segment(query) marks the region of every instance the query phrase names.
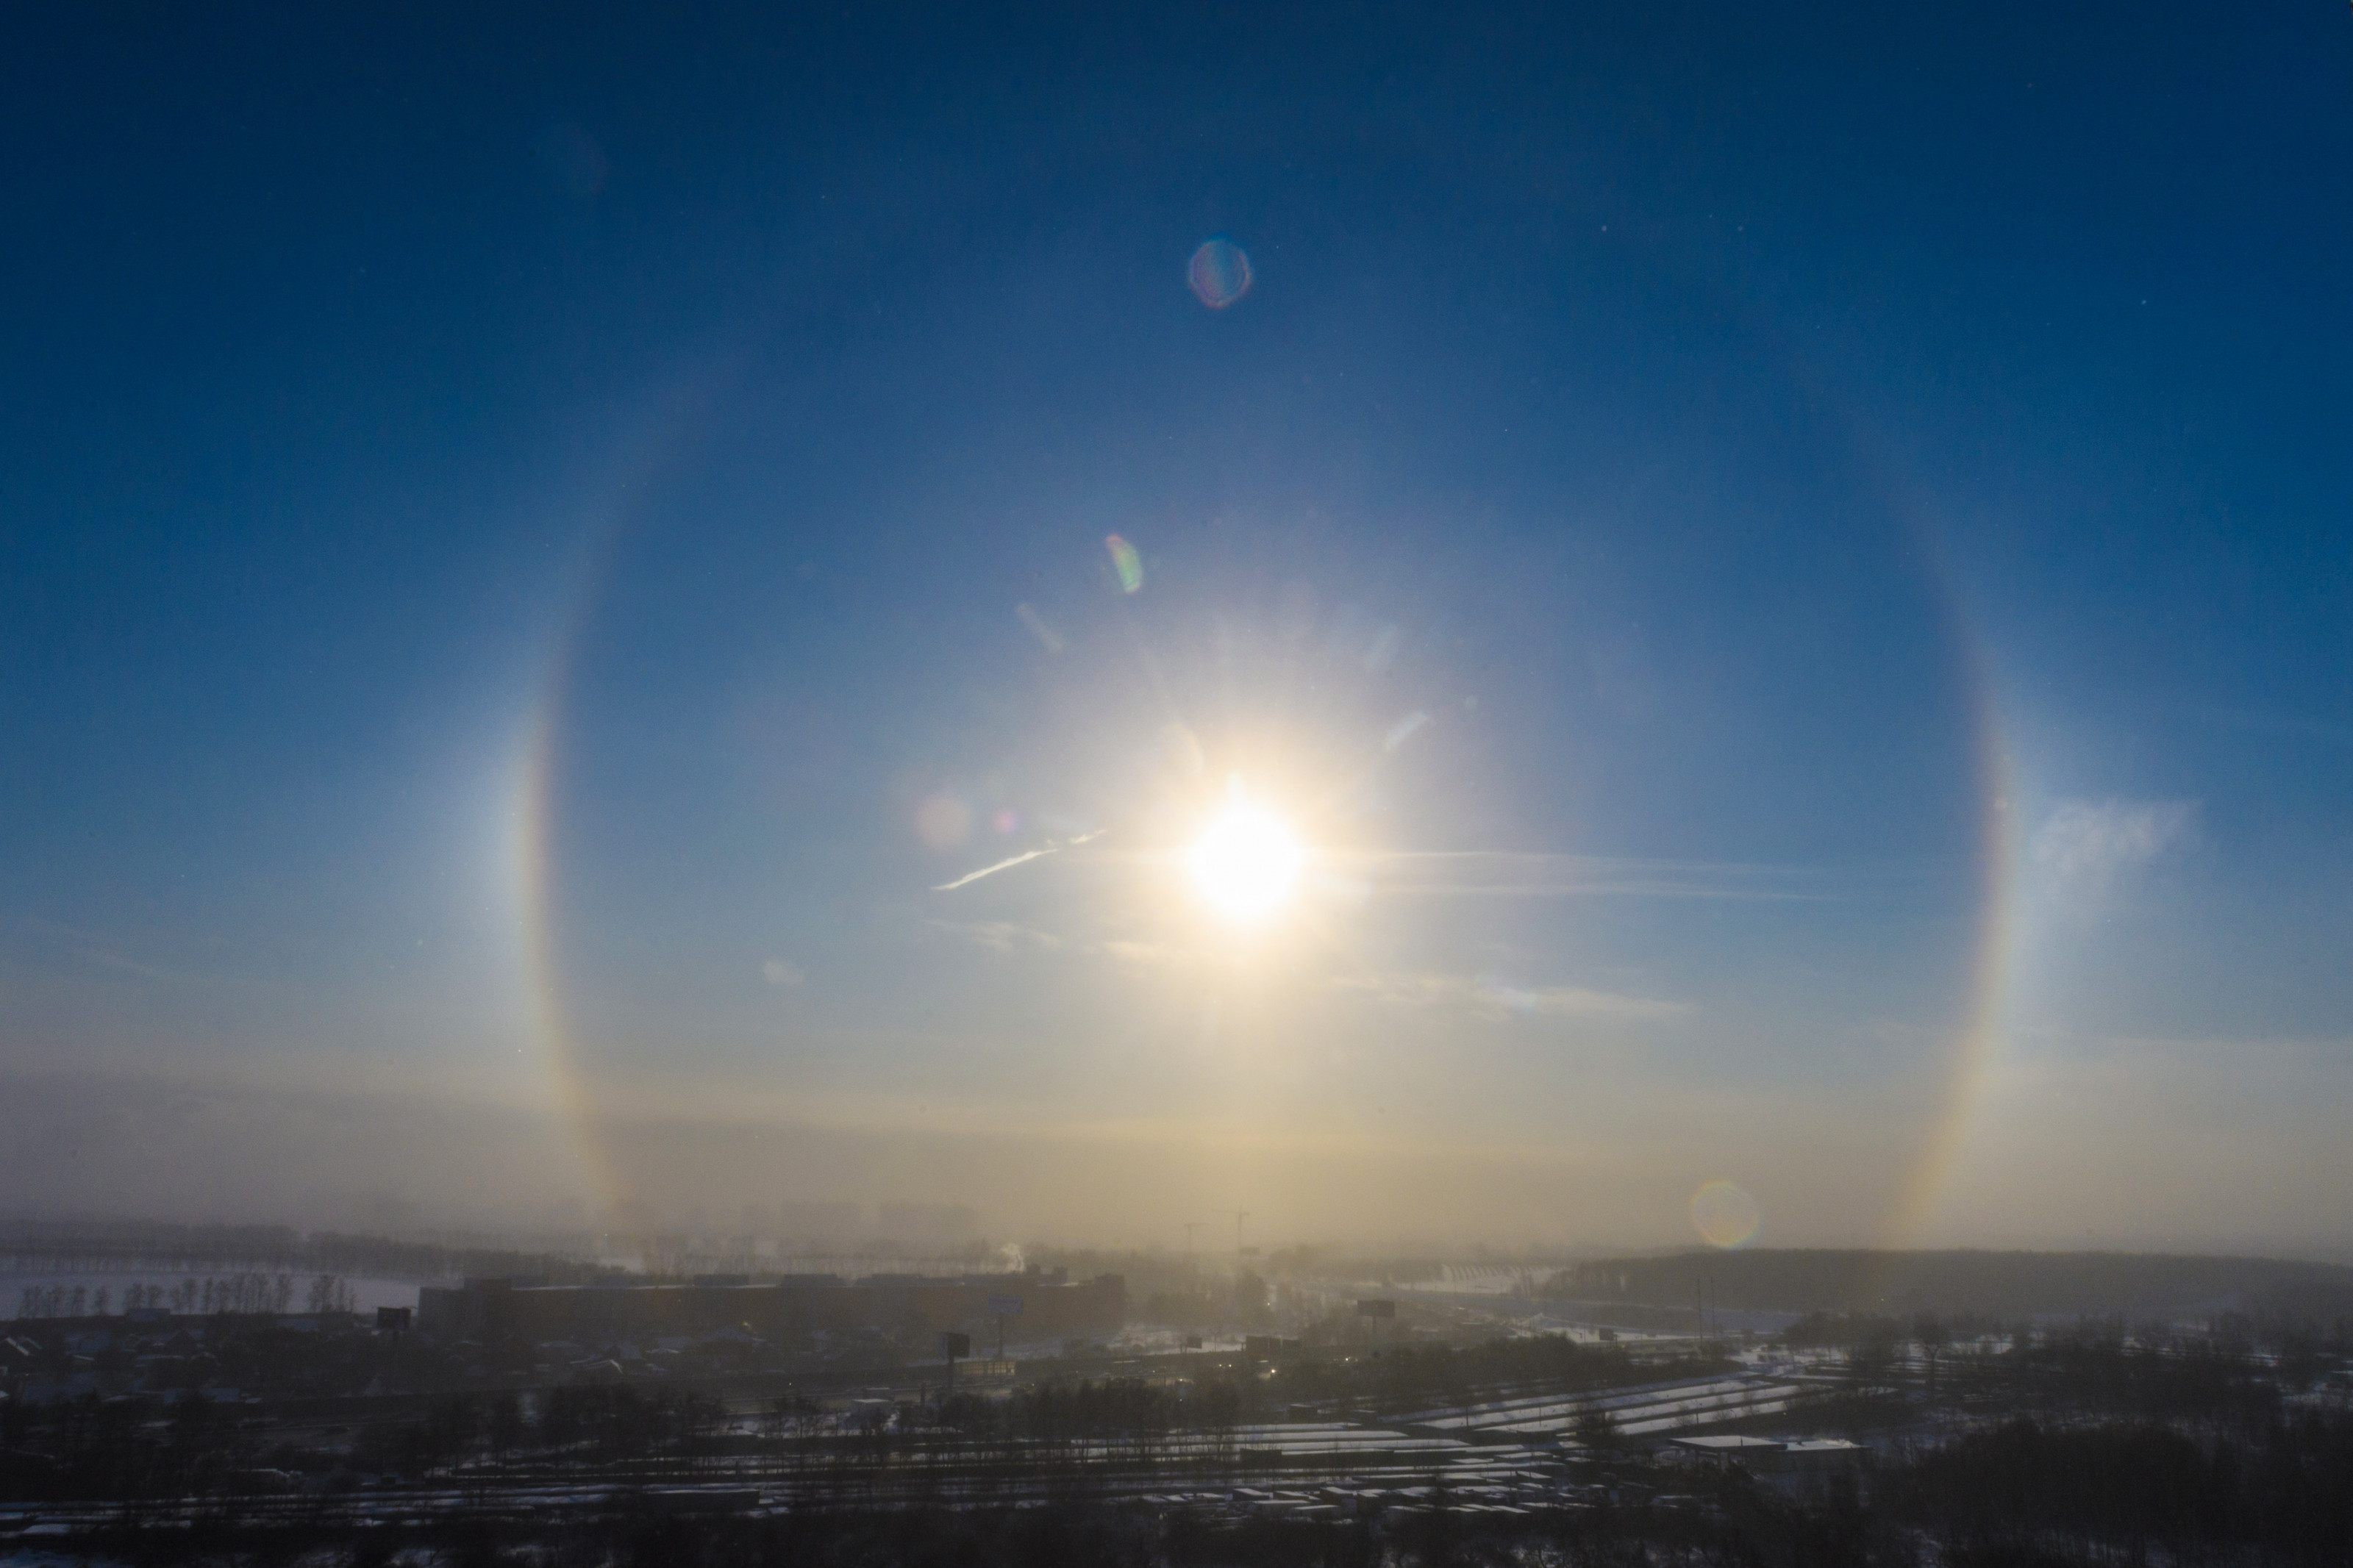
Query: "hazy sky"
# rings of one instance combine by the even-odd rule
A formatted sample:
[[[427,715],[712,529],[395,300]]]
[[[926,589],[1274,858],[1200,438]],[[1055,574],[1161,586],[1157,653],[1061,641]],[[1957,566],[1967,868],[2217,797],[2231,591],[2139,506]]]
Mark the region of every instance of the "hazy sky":
[[[2340,6],[1216,8],[667,16],[575,6],[403,13],[67,7],[26,21],[0,74],[0,1191],[16,1210],[367,1221],[713,1216],[792,1199],[970,1203],[993,1235],[1179,1245],[1184,1223],[1247,1206],[1254,1239],[1641,1245],[1718,1238],[2353,1249],[2353,394],[2351,23]],[[1264,919],[1237,922],[1200,896],[1188,849],[1239,795],[1296,836],[1297,887]]]

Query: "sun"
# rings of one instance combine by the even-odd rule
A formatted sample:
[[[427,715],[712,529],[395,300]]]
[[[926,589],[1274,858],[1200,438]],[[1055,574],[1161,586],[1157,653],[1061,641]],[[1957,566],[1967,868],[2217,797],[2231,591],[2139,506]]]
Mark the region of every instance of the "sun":
[[[1189,865],[1197,891],[1219,913],[1240,922],[1259,922],[1277,911],[1294,892],[1305,856],[1297,839],[1279,819],[1256,806],[1236,804],[1215,819],[1191,848]]]

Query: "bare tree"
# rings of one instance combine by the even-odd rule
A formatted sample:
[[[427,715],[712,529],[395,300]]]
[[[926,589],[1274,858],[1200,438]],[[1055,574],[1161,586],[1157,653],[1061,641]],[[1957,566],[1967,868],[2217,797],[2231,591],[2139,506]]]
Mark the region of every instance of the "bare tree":
[[[1588,1450],[1605,1451],[1615,1449],[1620,1444],[1620,1435],[1616,1418],[1609,1410],[1596,1406],[1588,1408],[1579,1415],[1575,1423],[1575,1432],[1577,1442]]]

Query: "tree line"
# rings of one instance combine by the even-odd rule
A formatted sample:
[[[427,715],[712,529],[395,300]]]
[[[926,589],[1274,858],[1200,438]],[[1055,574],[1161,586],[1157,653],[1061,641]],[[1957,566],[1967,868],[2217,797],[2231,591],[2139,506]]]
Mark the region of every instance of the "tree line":
[[[122,1312],[158,1309],[178,1315],[227,1313],[285,1314],[292,1310],[297,1285],[292,1274],[268,1275],[250,1271],[225,1277],[189,1278],[169,1284],[135,1280],[123,1286],[120,1300]],[[23,1286],[16,1316],[21,1320],[102,1317],[115,1312],[115,1298],[111,1285],[59,1282]],[[349,1280],[331,1273],[311,1277],[302,1296],[303,1310],[312,1313],[353,1311],[356,1304]]]
[[[1841,1315],[1967,1311],[2007,1320],[2041,1315],[2174,1317],[2227,1300],[2263,1329],[2344,1332],[2353,1322],[2353,1268],[2294,1260],[2086,1252],[1902,1251],[1763,1248],[1587,1261],[1558,1271],[1541,1288],[1544,1295],[1579,1300],[1641,1303],[1663,1308],[1751,1309]]]
[[[180,1273],[231,1269],[417,1279],[531,1276],[559,1283],[586,1283],[599,1271],[596,1265],[570,1257],[491,1246],[400,1239],[330,1231],[302,1232],[284,1226],[187,1225],[155,1222],[16,1222],[0,1228],[0,1256],[12,1272],[59,1274],[142,1269]]]

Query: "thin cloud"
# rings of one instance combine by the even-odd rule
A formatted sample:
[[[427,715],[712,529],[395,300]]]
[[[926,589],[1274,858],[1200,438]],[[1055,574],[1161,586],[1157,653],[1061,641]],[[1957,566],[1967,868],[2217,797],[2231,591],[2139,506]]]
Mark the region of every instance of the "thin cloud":
[[[2198,834],[2199,803],[2195,801],[2128,801],[2111,799],[2104,802],[2073,801],[2060,803],[2033,838],[2032,852],[2036,864],[2059,880],[2072,886],[2096,888],[2194,847]]]
[[[2341,746],[2353,746],[2353,727],[2335,721],[2301,715],[2208,706],[2193,706],[2182,709],[2189,716],[2221,726],[2245,731],[2294,737]]]
[[[1024,948],[1039,951],[1060,951],[1070,944],[1053,933],[1004,921],[995,921],[963,923],[934,921],[926,922],[934,928],[961,938],[993,952],[1008,954]]]
[[[1138,968],[1167,968],[1187,963],[1193,955],[1183,949],[1163,943],[1122,940],[1106,940],[1092,949],[1121,963]]]
[[[79,950],[79,956],[101,966],[154,980],[174,983],[201,983],[212,978],[203,974],[164,968],[143,963],[119,952],[95,948]]]
[[[1192,955],[1184,949],[1159,942],[1118,939],[1090,941],[1003,921],[957,923],[933,920],[926,924],[995,952],[1010,955],[1018,952],[1050,952],[1085,958],[1104,958],[1131,969],[1165,969],[1187,962]]]
[[[1568,897],[1613,896],[1779,901],[1821,900],[1835,897],[1821,872],[1797,868],[1730,863],[1685,862],[1507,851],[1400,852],[1379,857],[1366,868],[1380,891],[1442,896]]]
[[[212,984],[224,983],[231,977],[168,967],[145,962],[121,950],[121,944],[110,936],[34,916],[23,916],[11,923],[38,938],[50,939],[74,958],[94,965],[170,984]]]
[[[1657,1023],[1686,1016],[1693,1010],[1689,1004],[1571,986],[1531,986],[1515,984],[1495,975],[1412,972],[1356,974],[1335,982],[1338,989],[1366,995],[1386,1005],[1459,1010],[1490,1021],[1504,1021],[1514,1017],[1570,1018],[1628,1023]]]

